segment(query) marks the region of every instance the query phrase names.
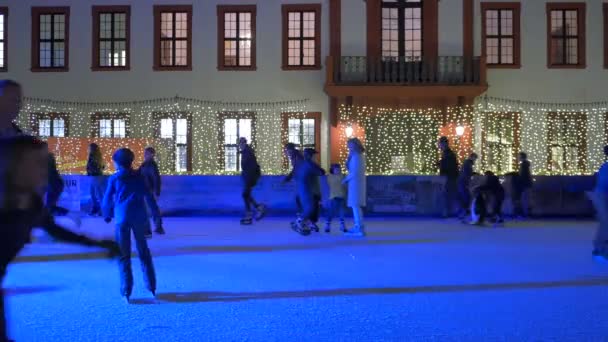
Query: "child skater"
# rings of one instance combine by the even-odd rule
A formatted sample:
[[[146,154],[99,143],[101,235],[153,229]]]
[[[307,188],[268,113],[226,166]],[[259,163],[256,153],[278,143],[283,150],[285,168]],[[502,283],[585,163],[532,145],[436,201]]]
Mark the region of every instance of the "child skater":
[[[345,207],[346,189],[344,183],[343,185],[344,176],[342,172],[340,164],[332,164],[330,168],[330,174],[327,175],[327,180],[330,194],[329,199],[330,203],[327,212],[327,217],[325,229],[325,233],[330,233],[332,220],[336,216],[338,216],[340,220],[340,232],[346,232],[345,219]]]
[[[131,267],[131,231],[133,232],[147,287],[150,292],[155,296],[156,286],[156,277],[151,254],[148,247],[145,235],[150,226],[146,202],[155,220],[160,217],[160,212],[153,194],[149,190],[142,175],[133,169],[134,153],[125,147],[116,151],[112,158],[117,172],[110,177],[108,185],[103,201],[103,212],[106,222],[110,222],[114,217],[116,228],[116,240],[120,247],[119,267],[121,279],[121,295],[129,302],[133,286],[133,277]]]
[[[101,150],[96,143],[91,143],[89,146],[87,166],[86,167],[87,175],[90,179],[90,192],[92,204],[90,215],[93,216],[101,215],[100,208],[101,202],[105,189],[105,178],[103,172],[105,167],[103,161]]]
[[[320,213],[321,197],[322,199],[321,193],[320,178],[316,177],[312,183],[312,187],[314,203],[314,210],[313,214],[311,218],[311,229],[316,232],[319,232],[320,230],[317,224],[319,219]],[[310,148],[306,148],[304,151],[304,159],[312,165],[310,166],[316,167],[320,175],[325,175],[326,172],[318,165],[314,159],[314,157],[317,153],[316,149]]]
[[[48,178],[48,149],[46,143],[28,136],[0,139],[0,284],[4,279],[8,266],[23,248],[28,241],[33,227],[41,227],[49,234],[59,240],[94,247],[99,247],[109,250],[110,256],[119,254],[119,249],[115,242],[107,240],[96,241],[84,236],[76,234],[55,224],[49,211],[44,207],[42,195],[47,184]],[[9,341],[7,334],[2,288],[0,285],[0,341]]]
[[[293,177],[296,182],[297,195],[302,206],[302,216],[291,226],[295,231],[302,235],[310,235],[312,223],[319,205],[315,205],[315,192],[314,190],[316,179],[322,175],[321,169],[310,160],[305,160],[300,152],[296,150],[291,150],[289,153],[293,166],[294,164]]]
[[[155,158],[156,150],[152,147],[146,147],[144,151],[144,162],[139,166],[139,171],[143,177],[148,190],[154,195],[157,201],[161,191],[161,179],[159,169]],[[154,220],[155,232],[160,235],[164,235],[165,231],[162,224],[162,219],[160,216]],[[146,235],[147,239],[152,237],[152,232],[147,230]]]

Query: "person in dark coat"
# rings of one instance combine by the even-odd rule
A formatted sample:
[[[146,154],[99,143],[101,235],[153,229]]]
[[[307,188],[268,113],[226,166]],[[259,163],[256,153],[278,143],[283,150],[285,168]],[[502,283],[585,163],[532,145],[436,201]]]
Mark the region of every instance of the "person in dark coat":
[[[468,158],[464,161],[458,180],[458,191],[460,203],[460,218],[462,219],[470,215],[471,196],[470,189],[470,185],[471,179],[474,174],[474,165],[479,156],[475,153],[471,153]]]
[[[293,153],[297,152],[299,153],[294,143],[287,143],[284,147],[284,154],[286,158],[290,161],[291,165],[291,169],[288,175],[284,178],[283,182],[286,183],[290,182],[293,178],[295,167],[293,160]],[[297,209],[296,217],[298,221],[301,217],[302,209],[302,205],[300,199],[296,194],[295,200]]]
[[[129,302],[133,286],[133,278],[131,266],[131,231],[135,239],[137,249],[146,283],[147,288],[155,297],[156,285],[156,277],[152,258],[145,235],[150,225],[148,214],[148,208],[151,210],[154,218],[160,217],[160,212],[153,194],[149,190],[142,175],[131,167],[135,158],[133,152],[126,148],[120,148],[112,156],[117,172],[110,177],[105,195],[103,199],[102,211],[106,222],[110,223],[113,217],[116,227],[116,240],[120,247],[119,267],[121,279],[121,295]]]
[[[261,177],[261,169],[257,161],[254,150],[248,143],[246,138],[241,137],[239,140],[239,146],[241,157],[241,178],[243,185],[242,197],[245,205],[245,215],[241,220],[241,224],[250,225],[254,217],[253,214],[253,209],[255,209],[255,220],[261,220],[265,214],[265,206],[257,202],[252,195],[252,191]]]
[[[315,188],[318,177],[323,175],[322,169],[311,160],[305,160],[301,153],[296,150],[289,151],[291,161],[294,166],[293,177],[296,183],[297,194],[302,206],[302,212],[301,216],[292,227],[294,230],[303,235],[309,235],[311,231],[312,222],[318,209],[318,204],[315,205]]]
[[[118,247],[113,241],[105,240],[97,241],[81,235],[76,234],[57,225],[54,221],[50,213],[43,203],[42,193],[47,185],[48,177],[47,173],[48,151],[46,143],[29,136],[0,139],[0,341],[8,341],[2,284],[9,265],[29,241],[33,227],[40,227],[55,239],[87,246],[104,248],[110,252],[110,256],[118,254]]]
[[[101,214],[100,207],[106,185],[106,179],[104,176],[104,171],[105,167],[100,147],[96,143],[92,143],[89,145],[88,158],[86,169],[87,175],[90,179],[90,192],[92,205],[90,213],[91,216],[96,216]]]
[[[315,178],[312,187],[313,192],[314,196],[315,209],[311,218],[311,229],[315,231],[315,232],[319,232],[320,230],[317,224],[319,219],[321,208],[321,200],[322,198],[320,180],[320,176]],[[316,167],[316,172],[320,173],[320,175],[325,175],[326,173],[317,163],[314,159],[315,155],[319,152],[312,148],[306,148],[304,151],[304,159],[309,162],[310,162],[312,166]]]
[[[443,217],[446,218],[451,215],[457,191],[459,174],[458,169],[458,163],[456,155],[450,148],[448,138],[443,135],[439,140],[438,144],[442,155],[439,164],[440,176],[444,178],[443,195],[442,194],[443,204]]]
[[[488,203],[491,205],[491,212],[487,216],[492,218],[495,223],[503,223],[502,208],[505,196],[505,192],[503,187],[500,182],[500,180],[492,171],[487,171],[483,174],[485,175],[484,183],[475,190],[476,196],[484,196],[481,200],[485,207]],[[485,217],[485,208],[480,208],[482,212],[481,219],[477,224],[482,224]]]
[[[519,218],[525,219],[529,217],[529,198],[533,182],[531,170],[531,164],[527,157],[527,153],[521,152],[519,154],[519,171],[517,177],[515,178],[513,203],[515,216]]]
[[[608,261],[608,162],[604,162],[596,173],[595,186],[594,190],[588,194],[593,204],[596,211],[598,221],[598,225],[593,242],[592,256],[597,260],[604,262]],[[605,157],[608,157],[608,145],[606,145],[603,150]]]
[[[158,165],[155,159],[156,152],[153,147],[146,147],[144,151],[144,162],[139,166],[139,171],[143,177],[149,191],[154,195],[157,202],[161,192],[161,178]],[[161,235],[166,234],[162,223],[162,218],[158,217],[154,222],[156,233]],[[152,236],[152,231],[146,232],[146,237],[151,238]]]

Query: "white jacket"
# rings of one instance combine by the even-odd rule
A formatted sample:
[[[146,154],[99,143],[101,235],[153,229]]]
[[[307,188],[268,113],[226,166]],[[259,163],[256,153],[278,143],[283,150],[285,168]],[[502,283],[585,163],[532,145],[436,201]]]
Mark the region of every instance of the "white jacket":
[[[350,207],[362,207],[366,206],[366,177],[365,173],[366,167],[366,159],[364,154],[360,153],[351,153],[348,158],[347,165],[348,174],[344,181],[348,185],[347,204]]]

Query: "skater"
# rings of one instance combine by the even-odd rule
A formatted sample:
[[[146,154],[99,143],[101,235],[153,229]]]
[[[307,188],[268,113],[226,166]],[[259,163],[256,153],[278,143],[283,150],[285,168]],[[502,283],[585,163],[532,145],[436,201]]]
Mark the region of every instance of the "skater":
[[[146,202],[155,220],[161,216],[155,198],[146,185],[143,176],[132,168],[134,157],[133,152],[126,148],[121,148],[114,153],[112,158],[117,172],[110,177],[105,195],[103,199],[103,213],[107,224],[114,218],[116,227],[116,240],[120,247],[119,267],[121,280],[121,295],[129,302],[133,286],[133,278],[131,266],[131,231],[135,239],[136,246],[148,290],[155,296],[156,286],[156,278],[151,254],[147,244],[145,234],[150,225]]]
[[[318,222],[320,214],[322,194],[321,193],[320,176],[315,178],[312,186],[314,197],[315,209],[311,218],[311,229],[316,232],[319,232]],[[316,168],[318,172],[322,176],[326,174],[325,170],[321,168],[318,164],[314,159],[315,155],[319,152],[312,148],[306,148],[304,151],[304,159],[309,162],[310,162],[312,166]]]
[[[457,192],[459,171],[458,173],[458,163],[456,155],[450,148],[448,138],[443,135],[439,140],[438,144],[442,154],[439,164],[440,174],[444,179],[443,192],[442,198],[443,202],[443,217],[447,218],[452,214],[452,210],[455,196]]]
[[[102,198],[105,191],[106,181],[103,172],[105,168],[101,151],[99,147],[96,143],[91,143],[89,146],[87,166],[86,165],[87,176],[89,176],[90,182],[90,191],[92,206],[89,214],[92,216],[96,216],[101,215],[100,207]]]
[[[301,217],[291,226],[294,230],[302,235],[310,235],[315,215],[317,215],[318,205],[315,205],[315,185],[318,177],[322,175],[321,169],[315,163],[310,160],[305,160],[301,153],[294,149],[288,151],[294,169],[292,175],[296,182],[297,195],[300,201],[302,208]]]
[[[245,215],[241,220],[241,224],[246,225],[252,224],[254,217],[256,221],[261,220],[265,215],[266,210],[264,205],[257,202],[252,195],[252,191],[261,177],[261,168],[257,161],[254,151],[248,143],[247,139],[243,137],[238,140],[241,157],[241,178],[243,186],[242,196],[245,206]],[[255,209],[255,218],[254,216],[253,209]]]
[[[503,187],[500,183],[499,179],[492,171],[486,171],[484,174],[484,183],[475,190],[475,196],[476,200],[475,207],[475,214],[480,218],[475,222],[470,223],[475,224],[482,225],[486,217],[490,217],[495,225],[500,224],[504,222],[502,215],[502,207],[505,196],[505,192]],[[491,212],[487,214],[487,203],[491,203]]]
[[[531,172],[531,164],[525,152],[519,152],[519,171],[517,177],[515,177],[513,205],[516,218],[521,219],[529,219],[529,198],[533,182]]]
[[[66,209],[58,206],[58,202],[60,197],[63,192],[64,188],[64,182],[59,173],[57,169],[55,156],[51,153],[49,153],[49,163],[48,167],[49,177],[49,182],[46,194],[46,205],[47,207],[53,215],[64,216],[70,212]]]
[[[146,147],[144,151],[144,162],[140,166],[138,171],[140,172],[143,177],[148,190],[154,195],[157,202],[161,192],[161,179],[158,165],[155,159],[156,152],[153,147]],[[154,232],[160,235],[164,235],[165,231],[162,223],[162,219],[160,216],[154,220],[155,230]],[[146,231],[146,238],[152,238],[152,232],[150,231]]]
[[[361,237],[366,235],[363,219],[363,209],[366,205],[366,165],[365,150],[360,140],[356,138],[350,138],[347,144],[349,153],[346,164],[347,165],[348,175],[344,178],[343,183],[347,185],[347,205],[352,208],[354,221],[354,227],[344,233],[348,236]]]
[[[476,153],[471,153],[468,158],[464,161],[458,180],[458,192],[460,203],[460,208],[459,217],[461,220],[470,215],[471,198],[470,187],[471,178],[475,174],[473,169],[478,156]]]
[[[327,210],[327,216],[325,230],[326,234],[331,232],[331,224],[334,217],[338,216],[340,221],[340,232],[346,232],[345,219],[345,207],[346,189],[344,183],[343,185],[344,177],[340,164],[332,164],[330,168],[330,174],[327,175],[327,180],[329,187],[330,194],[329,197],[329,204]]]
[[[295,167],[294,162],[292,159],[292,152],[298,152],[295,144],[291,143],[287,143],[284,147],[284,154],[291,164],[291,169],[289,174],[284,178],[283,183],[287,183],[292,180]],[[302,207],[301,202],[299,198],[296,193],[295,199],[297,211],[296,214],[296,222],[301,219]],[[293,221],[292,224],[296,224]]]
[[[599,261],[608,261],[608,162],[605,162],[599,169],[596,175],[596,185],[594,191],[589,194],[595,207],[599,223],[593,243],[592,256]],[[608,144],[604,148],[604,155],[608,158]]]
[[[40,227],[56,239],[72,243],[76,243],[92,247],[100,247],[108,250],[110,257],[119,254],[118,246],[113,241],[105,240],[97,241],[81,235],[76,234],[57,225],[48,211],[43,204],[42,191],[47,185],[48,176],[47,174],[48,150],[46,143],[29,136],[16,137],[0,139],[0,341],[8,341],[2,284],[9,265],[23,248],[28,241],[33,227]]]

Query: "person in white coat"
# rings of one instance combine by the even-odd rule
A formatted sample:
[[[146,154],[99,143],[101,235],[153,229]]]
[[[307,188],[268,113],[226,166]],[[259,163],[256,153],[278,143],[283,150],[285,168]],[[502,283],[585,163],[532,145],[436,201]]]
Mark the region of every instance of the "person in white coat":
[[[363,209],[366,205],[366,177],[365,173],[366,167],[365,150],[360,140],[356,138],[352,138],[348,140],[347,145],[349,149],[349,155],[346,164],[348,174],[343,181],[347,186],[347,206],[352,208],[354,220],[354,227],[345,233],[346,235],[360,237],[365,236],[365,229],[363,221]]]

